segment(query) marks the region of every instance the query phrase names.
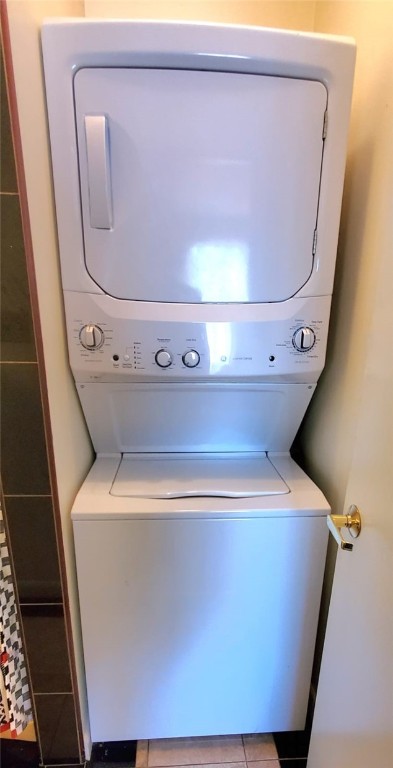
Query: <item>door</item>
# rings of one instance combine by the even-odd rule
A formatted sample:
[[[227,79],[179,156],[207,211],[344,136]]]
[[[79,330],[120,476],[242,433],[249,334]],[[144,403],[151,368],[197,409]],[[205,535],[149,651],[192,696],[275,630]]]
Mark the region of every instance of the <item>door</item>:
[[[308,768],[390,768],[393,764],[393,557],[392,457],[393,453],[393,358],[391,346],[385,340],[393,338],[391,295],[393,283],[393,263],[391,256],[393,241],[392,236],[390,247],[386,244],[374,310],[373,325],[366,347],[368,351],[363,383],[363,400],[359,413],[358,429],[346,496],[345,512],[353,502],[362,510],[363,530],[351,554],[342,551],[338,553],[309,754]]]
[[[116,298],[149,301],[199,303],[284,301],[299,291],[309,278],[313,267],[313,239],[316,225],[323,145],[323,124],[327,98],[326,88],[321,82],[292,78],[203,71],[146,69],[88,68],[77,71],[74,81],[86,269],[103,291]]]

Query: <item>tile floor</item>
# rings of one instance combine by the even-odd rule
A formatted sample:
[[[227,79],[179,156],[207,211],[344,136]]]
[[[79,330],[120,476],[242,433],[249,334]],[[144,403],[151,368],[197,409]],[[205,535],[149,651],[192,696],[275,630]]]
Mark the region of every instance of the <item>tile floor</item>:
[[[209,737],[197,737],[181,739],[174,739],[139,741],[137,746],[136,763],[136,768],[176,768],[187,766],[187,768],[220,768],[223,764],[227,768],[280,768],[276,747],[272,734],[260,734],[256,735]]]

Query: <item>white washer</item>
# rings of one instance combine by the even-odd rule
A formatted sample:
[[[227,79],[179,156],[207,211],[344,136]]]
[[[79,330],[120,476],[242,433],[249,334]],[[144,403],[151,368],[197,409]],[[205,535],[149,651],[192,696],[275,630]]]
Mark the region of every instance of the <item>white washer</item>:
[[[324,365],[338,231],[354,63],[353,41],[277,30],[190,24],[122,21],[51,20],[43,28],[43,47],[65,310],[70,362],[89,432],[98,457],[75,502],[73,513],[91,732],[94,741],[301,729],[304,725],[326,549],[328,503],[288,454]]]
[[[308,698],[328,532],[325,520],[330,508],[322,494],[287,454],[191,455],[98,457],[76,500],[72,514],[74,527],[92,741],[295,730],[304,728]]]

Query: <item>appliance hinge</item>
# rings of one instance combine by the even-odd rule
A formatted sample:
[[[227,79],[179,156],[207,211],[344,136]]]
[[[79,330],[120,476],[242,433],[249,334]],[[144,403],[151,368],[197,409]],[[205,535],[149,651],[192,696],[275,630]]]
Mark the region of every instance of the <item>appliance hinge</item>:
[[[317,236],[318,238],[317,228],[315,228],[313,238],[312,252],[313,256],[315,255],[317,246]]]
[[[324,141],[327,135],[328,119],[328,110],[326,109],[324,113],[323,127],[322,138]]]

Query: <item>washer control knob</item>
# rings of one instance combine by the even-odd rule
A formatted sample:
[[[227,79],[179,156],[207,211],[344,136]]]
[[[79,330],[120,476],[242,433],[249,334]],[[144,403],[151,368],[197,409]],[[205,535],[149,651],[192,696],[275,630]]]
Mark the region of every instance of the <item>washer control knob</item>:
[[[293,338],[293,344],[295,348],[299,351],[304,352],[308,351],[314,346],[316,338],[315,333],[312,328],[306,327],[301,327],[294,333]]]
[[[170,366],[172,363],[172,356],[170,352],[168,350],[164,349],[160,349],[156,354],[155,356],[155,360],[158,366],[162,368],[166,368]]]
[[[199,353],[195,350],[190,350],[183,354],[182,359],[184,365],[190,368],[195,368],[193,367],[199,366],[198,365],[200,361],[200,357]]]
[[[89,350],[96,350],[100,348],[103,344],[105,339],[104,333],[100,327],[93,324],[89,324],[82,327],[79,335],[80,341],[83,347]]]

